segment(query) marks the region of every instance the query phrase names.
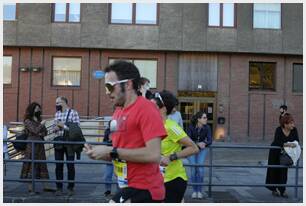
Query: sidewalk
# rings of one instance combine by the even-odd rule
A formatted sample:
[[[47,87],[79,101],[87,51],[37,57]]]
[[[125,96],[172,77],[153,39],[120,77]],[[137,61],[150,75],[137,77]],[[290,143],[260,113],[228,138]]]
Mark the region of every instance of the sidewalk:
[[[4,182],[4,194],[3,203],[22,202],[46,202],[44,203],[78,202],[99,203],[108,202],[110,197],[104,197],[104,185],[100,184],[77,184],[75,188],[75,192],[74,196],[69,197],[65,194],[57,198],[53,193],[42,193],[31,196],[28,195],[26,183],[17,182]],[[238,202],[243,203],[258,203],[262,202],[285,203],[303,202],[303,188],[298,188],[298,195],[299,199],[294,199],[294,188],[287,187],[288,199],[272,196],[270,191],[263,187],[230,187],[218,186],[212,187],[212,197],[205,199],[191,199],[191,186],[188,186],[185,196],[185,203],[192,202],[197,203],[201,202],[222,203],[234,203]],[[265,184],[266,168],[213,168],[213,175],[212,182],[215,184]],[[239,164],[248,165],[267,165],[268,150],[260,149],[214,149],[213,156],[213,160],[214,164],[220,164],[235,165]],[[105,166],[96,164],[92,165],[76,164],[76,180],[97,182],[102,181],[103,172]],[[8,163],[7,168],[7,174],[6,178],[19,178],[22,163]],[[295,178],[295,169],[288,169],[288,184],[294,184]],[[55,164],[49,163],[48,166],[50,179],[55,179]],[[299,169],[299,184],[303,184],[303,170]],[[205,183],[208,183],[208,175],[209,169],[205,167]],[[42,191],[41,184],[36,183],[36,191]],[[82,160],[88,160],[87,155],[82,155]],[[229,144],[219,142],[214,145],[224,145]],[[204,186],[204,191],[208,192],[208,187]],[[54,160],[52,155],[47,159]],[[303,164],[302,158],[299,165]],[[208,164],[209,155],[206,160]],[[189,175],[189,169],[187,171]],[[56,185],[52,183],[50,185]]]

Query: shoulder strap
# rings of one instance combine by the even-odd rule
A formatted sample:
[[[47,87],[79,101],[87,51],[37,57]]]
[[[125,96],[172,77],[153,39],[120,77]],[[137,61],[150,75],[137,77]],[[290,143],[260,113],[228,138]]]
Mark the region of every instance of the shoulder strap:
[[[68,121],[69,115],[70,115],[71,109],[69,109],[66,119],[65,123],[69,122]]]

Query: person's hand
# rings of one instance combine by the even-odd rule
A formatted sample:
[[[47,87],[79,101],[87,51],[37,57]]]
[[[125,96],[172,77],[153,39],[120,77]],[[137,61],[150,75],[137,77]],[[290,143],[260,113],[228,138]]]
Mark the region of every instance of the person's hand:
[[[204,142],[200,142],[196,144],[202,149],[203,149],[207,146],[206,145]]]
[[[85,143],[83,150],[91,159],[97,160],[102,159],[104,160],[109,159],[109,155],[112,149],[113,148],[105,145],[101,145],[93,146],[89,144]]]
[[[61,129],[57,126],[55,126],[53,129],[54,132],[57,132]]]
[[[60,128],[64,128],[64,123],[62,122],[58,122],[56,125]]]
[[[161,158],[160,165],[163,166],[168,166],[171,161],[170,162],[169,156],[162,156]]]
[[[41,123],[43,125],[47,124],[46,123],[46,120],[42,120]]]

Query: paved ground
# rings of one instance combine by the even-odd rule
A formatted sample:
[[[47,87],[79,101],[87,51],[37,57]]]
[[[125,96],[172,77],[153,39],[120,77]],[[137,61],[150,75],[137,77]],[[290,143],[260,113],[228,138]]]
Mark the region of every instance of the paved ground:
[[[95,203],[108,202],[109,198],[104,196],[104,186],[101,184],[76,184],[75,196],[69,197],[65,194],[59,197],[55,197],[53,193],[42,193],[30,196],[27,192],[25,183],[17,182],[8,182],[4,181],[4,196],[3,200],[5,203],[14,202],[43,202],[47,203],[56,202],[82,202]],[[274,202],[275,203],[296,202],[303,203],[303,193],[302,188],[298,188],[298,199],[294,199],[294,188],[288,186],[287,191],[289,198],[273,197],[270,191],[263,187],[248,187],[216,186],[212,188],[212,197],[204,199],[196,200],[190,198],[191,192],[191,187],[188,187],[185,196],[185,202],[196,202],[233,203],[237,202],[246,203]],[[264,184],[265,179],[266,169],[262,168],[213,168],[212,182],[215,184]],[[268,151],[259,149],[215,149],[213,153],[213,160],[214,164],[222,164],[235,165],[239,164],[246,165],[265,165],[267,162]],[[76,166],[76,179],[80,181],[87,181],[98,182],[102,181],[102,177],[105,165],[86,165],[80,164]],[[18,178],[20,173],[21,163],[10,163],[7,167],[7,174],[6,178]],[[289,169],[288,178],[288,184],[294,184],[295,176],[295,169]],[[50,179],[55,179],[54,168],[54,164],[49,163],[48,166],[50,175]],[[301,168],[298,173],[299,177],[299,184],[303,184],[303,172]],[[205,171],[205,183],[208,183],[208,167]],[[41,186],[38,182],[36,191],[41,191]],[[214,143],[217,145],[223,145],[226,143]],[[208,187],[206,185],[203,190],[208,191]],[[88,159],[84,154],[82,160]],[[52,154],[48,159],[53,160]],[[302,165],[302,158],[299,165]],[[209,155],[206,162],[208,164]]]

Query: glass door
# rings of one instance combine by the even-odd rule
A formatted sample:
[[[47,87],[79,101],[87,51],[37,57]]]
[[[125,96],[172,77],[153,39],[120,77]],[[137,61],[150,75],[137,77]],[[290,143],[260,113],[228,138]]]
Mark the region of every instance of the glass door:
[[[186,130],[190,123],[191,123],[191,119],[193,115],[197,113],[199,111],[203,111],[207,114],[208,122],[212,130],[212,134],[214,134],[215,124],[215,116],[216,112],[215,111],[215,98],[213,97],[199,97],[201,98],[193,97],[179,97],[179,106],[178,108],[181,113],[182,116],[184,129]]]

